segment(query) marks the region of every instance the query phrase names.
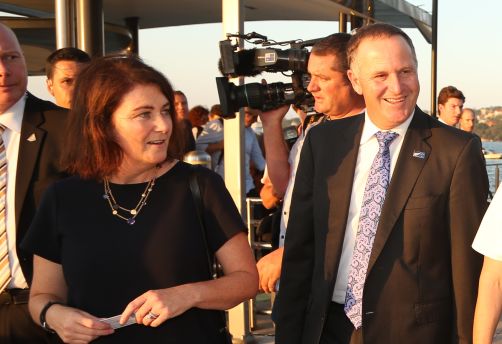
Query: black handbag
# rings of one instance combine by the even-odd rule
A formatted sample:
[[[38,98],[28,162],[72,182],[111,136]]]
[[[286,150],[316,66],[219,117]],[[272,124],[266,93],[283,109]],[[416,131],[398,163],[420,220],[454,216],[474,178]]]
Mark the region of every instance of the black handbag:
[[[202,237],[205,245],[208,265],[210,275],[210,279],[217,279],[220,275],[221,269],[218,269],[218,264],[216,259],[209,249],[207,239],[206,228],[203,215],[203,204],[197,177],[197,168],[205,168],[192,165],[191,168],[191,172],[189,176],[189,184],[191,193],[195,204],[197,216],[200,225]],[[227,325],[226,316],[224,311],[217,311],[220,321],[220,326],[218,330],[223,343],[228,344],[232,344],[232,337],[228,330]]]

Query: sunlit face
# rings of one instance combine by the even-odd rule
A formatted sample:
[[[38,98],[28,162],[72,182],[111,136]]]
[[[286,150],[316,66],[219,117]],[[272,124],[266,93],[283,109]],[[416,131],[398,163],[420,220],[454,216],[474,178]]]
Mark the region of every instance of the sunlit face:
[[[410,47],[401,35],[389,37],[363,40],[355,53],[348,75],[356,92],[363,95],[366,104],[368,116],[381,129],[391,129],[405,122],[412,113],[416,104],[420,88],[417,73],[417,64]]]
[[[252,124],[256,122],[258,117],[258,113],[255,111],[246,109],[245,111],[244,124],[244,125],[246,128],[251,126]]]
[[[75,84],[75,80],[79,73],[84,68],[85,64],[74,61],[66,61],[62,60],[55,63],[52,69],[52,78],[46,80],[48,90],[55,99],[55,103],[60,106],[66,108],[70,108],[73,89]]]
[[[2,25],[0,25],[0,114],[6,111],[13,105],[26,93],[27,85],[27,70],[26,63],[19,44],[14,34],[8,29]]]
[[[336,64],[336,55],[330,55],[320,56],[313,53],[309,56],[308,69],[311,79],[307,89],[314,96],[315,102],[314,106],[316,111],[334,117],[342,117],[352,110],[352,98],[351,96],[352,88],[344,73],[333,69]]]
[[[460,120],[459,119],[460,129],[461,129],[468,132],[472,132],[474,128],[475,122],[475,116],[473,112],[469,109],[465,109],[462,113]]]
[[[114,136],[116,141],[120,146],[123,152],[123,158],[120,169],[148,169],[166,160],[169,140],[172,132],[172,119],[169,110],[170,105],[167,98],[156,85],[138,85],[129,92],[124,95],[119,105],[112,115],[112,123],[114,130]]]
[[[174,98],[175,104],[174,103],[175,108],[176,116],[178,120],[188,119],[189,109],[187,100],[185,96],[180,94],[175,94]]]
[[[439,117],[447,124],[451,126],[455,126],[459,121],[463,108],[464,100],[457,98],[449,98],[445,104],[438,104],[439,113]]]

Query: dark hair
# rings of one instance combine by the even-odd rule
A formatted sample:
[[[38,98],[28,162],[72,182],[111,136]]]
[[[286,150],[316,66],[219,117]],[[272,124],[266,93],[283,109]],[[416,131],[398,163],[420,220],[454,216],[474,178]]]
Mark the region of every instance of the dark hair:
[[[111,116],[117,108],[125,95],[138,85],[156,85],[168,100],[170,105],[169,110],[172,120],[172,133],[169,142],[167,156],[171,159],[180,157],[182,149],[174,113],[174,99],[172,87],[164,75],[144,63],[137,57],[121,55],[115,55],[94,59],[80,74],[75,86],[74,96],[66,135],[66,143],[63,151],[62,160],[63,167],[71,174],[76,174],[85,179],[101,179],[116,172],[122,162],[123,152],[120,146],[114,139]]]
[[[221,117],[222,113],[221,106],[220,104],[214,104],[210,109],[210,114],[213,114]]]
[[[186,95],[181,91],[180,90],[176,90],[175,92],[174,90],[174,95],[180,95],[184,97],[185,97],[186,100]]]
[[[47,78],[51,79],[53,75],[53,68],[56,63],[60,61],[74,61],[80,63],[87,63],[91,61],[91,59],[87,53],[79,49],[72,47],[67,47],[65,48],[59,49],[50,54],[47,58],[45,68]]]
[[[203,106],[199,105],[194,107],[189,111],[188,117],[193,126],[196,126],[199,121],[200,121],[202,117],[206,116],[207,117],[209,113],[208,109]]]
[[[332,66],[332,69],[344,73],[349,69],[347,58],[347,45],[352,35],[345,33],[336,33],[326,37],[314,44],[310,53],[320,56],[332,55],[336,56],[337,65]]]
[[[377,23],[360,27],[356,32],[351,38],[348,44],[347,49],[347,58],[350,67],[354,59],[356,51],[363,40],[367,39],[384,38],[389,38],[393,36],[401,36],[407,43],[411,49],[414,60],[417,65],[417,59],[415,49],[411,39],[404,31],[399,28],[389,24],[383,23]]]
[[[438,104],[444,105],[448,100],[450,98],[456,98],[461,100],[465,103],[465,97],[463,93],[455,87],[453,86],[447,86],[442,89],[439,93],[438,98]]]

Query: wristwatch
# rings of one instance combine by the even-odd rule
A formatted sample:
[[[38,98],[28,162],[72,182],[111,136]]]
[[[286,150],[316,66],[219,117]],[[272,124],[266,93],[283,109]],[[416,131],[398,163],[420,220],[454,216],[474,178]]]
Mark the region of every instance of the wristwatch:
[[[49,308],[54,305],[57,304],[63,305],[63,303],[55,301],[49,301],[42,309],[39,317],[40,323],[43,329],[50,333],[55,333],[55,331],[51,328],[49,326],[46,321],[46,314]]]

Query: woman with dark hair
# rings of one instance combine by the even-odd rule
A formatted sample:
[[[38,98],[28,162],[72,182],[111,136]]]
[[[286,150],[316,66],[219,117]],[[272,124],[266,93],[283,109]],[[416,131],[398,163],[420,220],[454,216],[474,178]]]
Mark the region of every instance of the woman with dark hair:
[[[46,193],[22,248],[34,253],[34,271],[29,307],[33,319],[46,329],[57,334],[55,342],[80,343],[225,343],[221,312],[255,295],[257,288],[257,273],[242,220],[220,177],[208,169],[197,169],[197,177],[203,206],[199,222],[197,208],[188,183],[193,167],[177,160],[179,155],[172,88],[164,76],[135,57],[117,57],[95,59],[79,76],[75,90],[63,162],[68,172],[75,176],[54,184]],[[224,277],[211,280],[208,257],[214,254],[224,269]]]

